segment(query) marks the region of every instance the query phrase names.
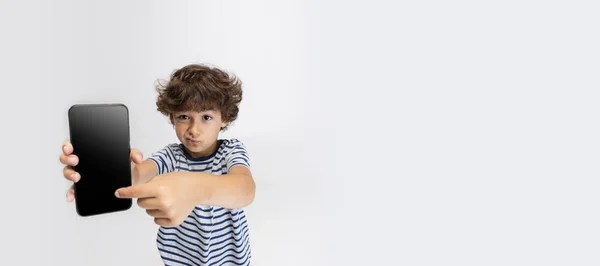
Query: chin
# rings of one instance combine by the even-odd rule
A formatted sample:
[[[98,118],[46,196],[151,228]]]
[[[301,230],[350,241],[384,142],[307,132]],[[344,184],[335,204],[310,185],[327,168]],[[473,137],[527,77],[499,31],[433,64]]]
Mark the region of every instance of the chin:
[[[189,150],[193,152],[202,152],[206,149],[204,147],[200,145],[196,145],[189,143],[185,143],[184,146]]]

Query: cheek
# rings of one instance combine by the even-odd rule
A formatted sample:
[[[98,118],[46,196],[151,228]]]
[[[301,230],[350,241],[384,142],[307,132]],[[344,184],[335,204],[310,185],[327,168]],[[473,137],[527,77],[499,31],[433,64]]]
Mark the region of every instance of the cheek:
[[[185,133],[186,129],[186,127],[181,125],[176,125],[175,128],[175,132],[176,130],[177,135],[181,135]]]
[[[213,130],[217,132],[215,133],[219,133],[221,128],[225,126],[221,123],[215,123],[213,127]]]

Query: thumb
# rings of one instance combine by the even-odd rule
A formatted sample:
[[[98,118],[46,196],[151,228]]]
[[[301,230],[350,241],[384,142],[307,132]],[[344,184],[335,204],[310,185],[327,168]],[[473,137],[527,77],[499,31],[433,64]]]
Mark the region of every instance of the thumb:
[[[115,192],[115,196],[118,198],[141,198],[154,197],[156,189],[155,189],[153,184],[149,183],[145,183],[143,184],[135,185],[118,189]]]
[[[141,163],[143,159],[143,155],[141,151],[137,149],[133,148],[131,148],[130,151],[130,157],[131,161],[137,164]]]

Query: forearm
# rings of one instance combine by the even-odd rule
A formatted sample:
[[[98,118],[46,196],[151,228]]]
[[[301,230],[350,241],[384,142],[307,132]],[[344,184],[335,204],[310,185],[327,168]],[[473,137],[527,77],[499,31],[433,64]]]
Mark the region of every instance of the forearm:
[[[182,172],[181,174],[189,176],[191,192],[190,195],[195,203],[202,205],[217,206],[229,209],[234,209],[246,207],[253,202],[255,195],[255,185],[252,176],[244,174],[238,174],[214,175],[206,173],[192,172]]]

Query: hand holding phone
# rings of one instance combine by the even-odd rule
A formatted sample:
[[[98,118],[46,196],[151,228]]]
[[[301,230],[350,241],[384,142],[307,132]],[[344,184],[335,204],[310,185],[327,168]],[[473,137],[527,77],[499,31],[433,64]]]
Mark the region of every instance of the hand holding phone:
[[[73,147],[70,141],[68,141],[63,144],[61,153],[59,157],[60,162],[65,166],[63,169],[63,175],[66,179],[75,183],[79,181],[81,177],[73,168],[78,164],[79,159],[76,155],[72,154],[73,150]],[[139,150],[132,147],[130,153],[130,157],[132,164],[132,172],[134,165],[142,162],[143,158],[143,153]],[[68,202],[73,202],[75,198],[74,191],[74,185],[70,185],[72,186],[67,190],[66,198]]]

